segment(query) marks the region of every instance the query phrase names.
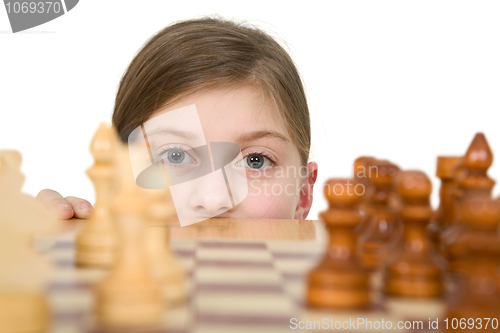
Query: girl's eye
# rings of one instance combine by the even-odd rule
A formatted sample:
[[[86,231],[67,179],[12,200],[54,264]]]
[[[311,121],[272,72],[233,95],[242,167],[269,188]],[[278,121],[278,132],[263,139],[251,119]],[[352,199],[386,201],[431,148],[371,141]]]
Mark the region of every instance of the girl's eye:
[[[187,154],[183,151],[171,149],[167,152],[167,157],[170,162],[173,163],[182,163],[184,160],[186,155]]]
[[[255,154],[250,154],[237,163],[237,165],[242,166],[253,169],[259,169],[266,168],[272,165],[273,165],[273,161],[269,159],[271,158],[266,157],[262,154],[261,154],[253,153]]]
[[[263,156],[254,155],[250,155],[246,157],[247,163],[251,168],[257,169],[262,167],[265,161]]]
[[[169,148],[163,149],[160,153],[160,155],[161,159],[165,160],[171,164],[180,164],[195,163],[195,161],[192,156],[183,149],[176,147],[172,147],[174,148]]]

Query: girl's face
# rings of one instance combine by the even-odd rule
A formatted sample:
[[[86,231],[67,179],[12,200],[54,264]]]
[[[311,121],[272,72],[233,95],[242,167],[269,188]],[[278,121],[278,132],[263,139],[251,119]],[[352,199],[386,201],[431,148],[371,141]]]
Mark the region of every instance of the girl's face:
[[[196,108],[206,142],[229,142],[238,145],[241,151],[241,156],[232,162],[232,167],[247,178],[248,194],[242,202],[233,207],[228,200],[212,191],[195,189],[182,193],[183,198],[176,197],[176,209],[184,214],[194,216],[211,216],[241,218],[294,219],[305,219],[312,203],[312,191],[317,172],[317,164],[311,161],[307,166],[302,166],[298,150],[287,133],[284,123],[279,121],[276,110],[269,101],[265,99],[260,90],[249,86],[235,88],[204,91],[187,96],[170,105],[155,112],[149,119],[194,104]],[[192,144],[173,133],[164,133],[148,138],[154,153],[163,158],[165,167],[190,166],[196,164],[196,156],[189,156],[189,149],[195,148],[196,143]],[[182,202],[182,208],[178,206],[178,202]]]

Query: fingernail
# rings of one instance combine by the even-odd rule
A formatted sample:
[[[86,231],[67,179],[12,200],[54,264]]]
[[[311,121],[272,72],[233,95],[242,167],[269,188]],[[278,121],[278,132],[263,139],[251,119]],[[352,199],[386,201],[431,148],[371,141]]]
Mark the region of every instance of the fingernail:
[[[85,203],[80,204],[79,208],[82,210],[87,211],[91,211],[92,209],[90,204],[85,202]]]
[[[57,209],[59,210],[63,210],[67,209],[72,211],[71,205],[70,207],[68,204],[61,203],[57,205]]]

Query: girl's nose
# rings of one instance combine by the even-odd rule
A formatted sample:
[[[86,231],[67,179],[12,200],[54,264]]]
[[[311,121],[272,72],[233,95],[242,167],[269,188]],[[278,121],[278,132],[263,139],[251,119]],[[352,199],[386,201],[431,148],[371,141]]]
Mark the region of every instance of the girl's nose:
[[[233,207],[227,185],[222,174],[221,170],[219,170],[199,178],[199,182],[197,182],[197,187],[189,199],[189,206],[195,213],[204,215],[208,217],[216,216],[225,212]]]

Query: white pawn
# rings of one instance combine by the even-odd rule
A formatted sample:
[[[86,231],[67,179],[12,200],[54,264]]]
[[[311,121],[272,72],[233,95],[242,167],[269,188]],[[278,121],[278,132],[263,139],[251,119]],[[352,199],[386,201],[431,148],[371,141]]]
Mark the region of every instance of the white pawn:
[[[97,267],[108,267],[112,265],[117,249],[117,233],[111,212],[112,199],[116,192],[115,168],[113,160],[114,156],[114,151],[119,140],[117,135],[114,129],[108,127],[105,123],[101,123],[91,142],[90,149],[95,161],[94,165],[87,170],[87,174],[92,181],[95,189],[96,198],[94,208],[94,212],[85,226],[76,239],[76,256],[75,261],[78,266]]]
[[[119,180],[119,191],[113,206],[113,210],[118,230],[120,235],[119,240],[120,244],[115,263],[103,281],[97,285],[95,296],[95,314],[99,325],[115,327],[142,327],[157,326],[161,321],[163,314],[163,303],[159,284],[151,275],[143,246],[145,221],[144,216],[146,202],[134,180],[127,146],[120,143],[117,152],[116,158]]]
[[[176,212],[173,204],[170,199],[168,190],[160,189],[143,189],[144,195],[148,200],[147,211],[147,216],[148,226],[145,233],[145,244],[151,271],[153,275],[159,282],[162,288],[162,293],[165,301],[169,304],[179,303],[184,300],[186,295],[185,276],[185,272],[183,268],[176,259],[170,249],[169,242],[169,230],[166,222],[175,216]]]

